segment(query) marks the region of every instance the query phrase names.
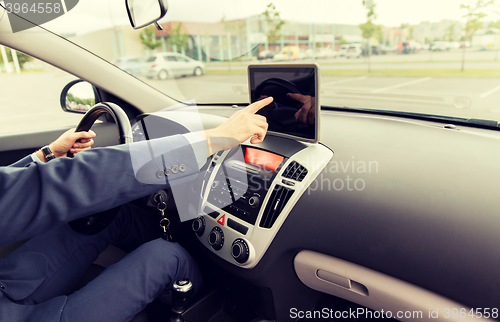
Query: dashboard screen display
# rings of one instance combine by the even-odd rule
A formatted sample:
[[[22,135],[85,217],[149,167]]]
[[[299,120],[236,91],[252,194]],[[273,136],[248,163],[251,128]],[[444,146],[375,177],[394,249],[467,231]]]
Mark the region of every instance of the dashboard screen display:
[[[309,142],[318,142],[319,113],[318,88],[318,68],[316,64],[272,64],[266,65],[251,65],[248,67],[250,99],[251,103],[258,101],[271,96],[274,98],[273,102],[261,109],[258,113],[266,117],[269,125],[268,131],[272,132],[280,136],[290,137]]]
[[[247,146],[245,153],[245,162],[254,165],[262,167],[268,170],[276,171],[283,161],[284,157],[276,154],[261,150],[253,148],[248,148]]]

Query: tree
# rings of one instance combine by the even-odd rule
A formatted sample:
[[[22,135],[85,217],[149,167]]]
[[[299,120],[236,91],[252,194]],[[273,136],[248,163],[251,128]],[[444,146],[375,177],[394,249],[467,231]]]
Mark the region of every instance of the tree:
[[[233,53],[233,57],[228,57],[229,61],[235,57],[239,57],[242,56],[242,52],[246,54],[246,49],[242,49],[243,42],[240,40],[246,37],[246,20],[237,20],[229,21],[225,20],[225,16],[220,20],[224,25],[226,32],[232,35],[236,35],[237,41],[234,45],[235,45],[236,53]],[[231,46],[231,44],[227,43],[226,46]],[[239,44],[239,49],[238,47]]]
[[[163,40],[159,39],[156,38],[155,27],[153,26],[149,26],[145,28],[144,28],[140,35],[139,34],[141,41],[146,48],[153,50],[162,45],[163,44]]]
[[[482,27],[483,23],[482,21],[487,14],[480,11],[484,8],[488,6],[494,2],[494,0],[484,1],[486,0],[477,0],[476,4],[469,4],[467,5],[461,4],[459,8],[467,10],[467,13],[462,16],[468,19],[464,29],[464,40],[462,60],[462,64],[461,71],[464,71],[465,58],[465,54],[466,50],[465,41],[471,41],[474,34],[478,29]]]
[[[276,9],[275,5],[271,2],[267,7],[267,9],[261,14],[265,17],[267,24],[267,31],[266,35],[269,43],[274,43],[282,37],[281,30],[286,21],[281,19],[280,14]]]
[[[409,26],[408,29],[408,40],[413,40],[414,38],[414,34],[415,26]]]
[[[19,64],[22,70],[23,68],[24,70],[24,64],[33,60],[33,57],[30,56],[25,54],[18,51],[16,51],[16,55],[18,59]],[[12,61],[12,56],[11,49],[7,47],[5,47],[7,59],[10,61]],[[3,59],[2,55],[0,55],[0,62],[4,64],[4,65],[8,64],[8,62],[4,62]]]
[[[177,48],[180,48],[181,50],[186,48],[188,43],[189,35],[181,31],[182,25],[182,23],[179,23],[176,28],[172,29],[170,33],[170,38],[169,36],[168,42],[173,46]]]
[[[445,36],[446,41],[453,42],[455,39],[455,26],[454,24],[450,24],[446,29]]]
[[[371,64],[370,60],[371,46],[370,40],[371,42],[372,37],[379,37],[382,33],[382,27],[379,25],[373,23],[373,20],[376,19],[375,8],[376,5],[373,0],[363,0],[363,6],[368,10],[367,15],[367,22],[359,25],[359,27],[362,33],[362,38],[367,39],[368,47],[367,53],[368,61],[368,72],[371,72]]]
[[[495,22],[490,22],[489,25],[489,27],[494,27],[492,28],[500,29],[500,20],[499,20]]]

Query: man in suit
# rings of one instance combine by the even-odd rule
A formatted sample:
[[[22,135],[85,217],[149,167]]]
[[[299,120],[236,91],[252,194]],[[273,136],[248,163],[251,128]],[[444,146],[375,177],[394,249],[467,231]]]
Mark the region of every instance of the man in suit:
[[[77,154],[73,159],[61,157],[70,149],[86,149],[91,145],[93,134],[65,134],[51,146],[55,159],[47,161],[46,154],[38,152],[8,167],[0,167],[0,245],[31,239],[10,255],[0,261],[0,321],[128,321],[154,299],[160,297],[168,301],[172,283],[179,278],[190,278],[196,286],[201,284],[200,273],[193,259],[180,245],[160,239],[152,239],[150,232],[153,224],[137,214],[131,205],[122,206],[117,216],[109,226],[98,234],[85,236],[74,233],[66,223],[85,216],[118,206],[172,185],[177,181],[197,173],[210,155],[220,150],[230,148],[250,138],[253,144],[263,140],[267,130],[267,121],[254,113],[271,102],[271,98],[255,103],[236,113],[220,126],[214,129],[106,148],[93,149]],[[117,264],[111,266],[81,290],[71,293],[84,271],[110,243],[131,252]],[[132,160],[131,151],[153,151],[155,158],[139,162]],[[166,176],[157,176],[158,172],[175,166],[184,170]],[[76,138],[85,138],[84,142],[74,146]],[[139,169],[133,167],[133,163],[141,165]],[[144,184],[152,180],[157,184]]]

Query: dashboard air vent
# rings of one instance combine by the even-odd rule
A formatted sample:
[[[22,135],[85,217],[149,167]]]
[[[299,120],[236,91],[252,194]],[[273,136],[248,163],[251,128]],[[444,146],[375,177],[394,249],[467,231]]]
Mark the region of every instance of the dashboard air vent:
[[[276,185],[270,197],[265,210],[259,226],[263,228],[271,228],[289,199],[293,195],[294,190],[284,187],[285,186]]]
[[[291,179],[298,181],[302,181],[307,174],[308,170],[297,162],[293,161],[287,167],[283,173],[283,177]]]

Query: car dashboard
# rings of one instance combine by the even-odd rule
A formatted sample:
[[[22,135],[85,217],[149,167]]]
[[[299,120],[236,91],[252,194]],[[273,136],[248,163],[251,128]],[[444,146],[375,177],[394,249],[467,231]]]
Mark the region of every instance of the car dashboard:
[[[201,189],[197,192],[196,209],[188,228],[208,261],[204,265],[223,273],[224,279],[237,280],[232,285],[269,319],[289,319],[291,307],[309,310],[316,305],[320,295],[326,293],[377,310],[397,310],[402,308],[428,313],[430,307],[438,310],[467,309],[482,307],[496,308],[500,295],[495,285],[499,278],[500,264],[497,254],[499,218],[496,213],[499,172],[498,168],[499,156],[495,149],[500,139],[500,135],[494,131],[463,126],[451,127],[436,122],[322,110],[322,123],[330,125],[321,129],[320,143],[307,143],[268,134],[263,143],[255,145],[245,142],[240,147],[212,155],[199,175]],[[203,124],[207,129],[220,123],[225,119],[210,114],[211,108],[199,109]],[[187,133],[192,118],[183,116],[181,112],[173,112],[167,119],[184,127]],[[262,163],[266,158],[274,162],[268,169]],[[248,156],[260,157],[261,161],[250,161]],[[214,105],[213,110],[217,114],[221,108]]]

